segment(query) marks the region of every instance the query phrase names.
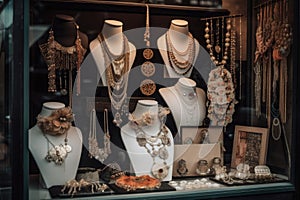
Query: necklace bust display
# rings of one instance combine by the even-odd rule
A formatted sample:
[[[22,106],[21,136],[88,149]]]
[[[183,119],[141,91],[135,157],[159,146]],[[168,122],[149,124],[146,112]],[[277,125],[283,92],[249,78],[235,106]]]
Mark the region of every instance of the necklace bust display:
[[[201,89],[196,87],[196,83],[192,79],[186,78],[180,78],[177,83],[173,86],[165,88],[160,88],[159,92],[165,101],[172,112],[178,131],[179,131],[181,126],[197,126],[202,125],[202,121],[204,120],[206,114],[206,110],[205,106],[206,98],[205,92]],[[180,136],[180,131],[178,135]]]
[[[163,181],[171,180],[172,176],[172,170],[174,149],[174,145],[172,135],[170,131],[165,125],[166,115],[170,112],[168,108],[163,108],[159,107],[157,102],[153,100],[139,100],[135,109],[134,112],[129,115],[129,123],[121,128],[121,135],[132,164],[133,170],[136,175],[149,175]]]
[[[126,99],[127,99],[127,94],[128,78],[130,70],[135,58],[136,53],[136,49],[133,44],[128,41],[127,38],[123,32],[123,24],[121,21],[113,20],[105,20],[103,26],[102,31],[95,40],[90,43],[91,54],[95,62],[97,68],[100,74],[101,79],[103,86],[108,86],[108,94],[111,101],[112,107],[114,110],[114,122],[118,127],[122,122],[122,115],[128,111]]]
[[[63,185],[67,181],[75,178],[76,173],[79,162],[82,149],[82,134],[78,128],[71,126],[71,122],[73,119],[73,115],[70,108],[61,103],[55,102],[45,102],[43,106],[42,110],[37,119],[37,125],[30,129],[28,134],[29,144],[29,148],[32,155],[37,164],[46,186],[48,188],[54,185]]]
[[[189,31],[188,22],[184,20],[176,19],[172,20],[168,31],[162,36],[157,40],[157,45],[166,66],[165,77],[173,78],[184,77],[188,77],[190,76],[195,62],[199,52],[199,46],[200,46],[198,42],[192,35]]]

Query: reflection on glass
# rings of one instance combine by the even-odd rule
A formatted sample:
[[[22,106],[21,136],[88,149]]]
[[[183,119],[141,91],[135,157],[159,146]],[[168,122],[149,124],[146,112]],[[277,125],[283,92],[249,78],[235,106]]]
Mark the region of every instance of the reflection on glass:
[[[8,70],[12,65],[12,59],[10,59],[12,56],[11,46],[12,36],[12,14],[13,16],[12,7],[13,9],[12,2],[5,2],[0,0],[0,62],[0,199],[11,199],[11,175],[10,150],[10,134],[8,127],[9,123],[9,116],[6,116],[7,110],[7,106],[9,102],[8,93],[8,82],[6,74],[8,74]]]

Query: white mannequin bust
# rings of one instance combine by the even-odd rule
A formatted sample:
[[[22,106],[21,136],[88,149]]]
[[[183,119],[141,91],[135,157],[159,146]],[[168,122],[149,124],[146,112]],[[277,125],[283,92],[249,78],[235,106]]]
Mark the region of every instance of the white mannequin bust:
[[[38,166],[40,172],[44,181],[46,188],[56,185],[64,185],[68,181],[75,178],[79,163],[82,149],[82,136],[81,132],[78,128],[71,126],[67,133],[68,144],[72,147],[71,153],[70,151],[62,164],[63,165],[57,165],[53,162],[48,162],[45,158],[49,149],[47,149],[53,147],[48,143],[41,130],[36,124],[34,127],[30,129],[28,134],[29,144],[29,149],[32,155]],[[51,115],[54,110],[57,110],[65,107],[64,103],[52,102],[44,103],[41,111],[40,116],[46,117]],[[55,136],[47,134],[47,138],[55,145],[64,144],[65,134],[61,135],[55,135]]]
[[[123,24],[121,21],[113,20],[105,20],[103,26],[101,33],[105,39],[105,43],[106,42],[108,47],[112,53],[116,55],[120,55],[122,53],[123,47]],[[95,38],[90,44],[90,50],[96,64],[98,70],[100,74],[101,79],[104,86],[107,86],[107,83],[105,71],[106,68],[105,63],[103,52],[98,38]],[[129,62],[130,69],[134,61],[136,54],[136,50],[135,46],[131,43],[129,41],[129,49],[130,53]]]
[[[171,21],[171,23],[169,29],[170,40],[175,49],[182,52],[188,48],[190,36],[189,37],[189,32],[188,21],[179,19],[175,19]],[[168,33],[166,33],[159,37],[157,41],[157,45],[163,60],[165,64],[165,69],[164,76],[167,78],[175,78],[186,77],[190,77],[192,70],[191,68],[187,73],[183,75],[179,74],[171,67],[167,52],[167,47],[166,34]],[[199,53],[199,47],[200,45],[198,41],[194,38],[193,38],[195,46],[195,56],[192,64],[194,65],[196,61],[196,59]],[[188,56],[184,56],[182,59],[187,60]]]
[[[140,146],[137,141],[136,131],[131,127],[130,122],[121,128],[121,136],[125,146],[131,162],[131,164],[136,175],[148,175],[153,176],[152,171],[153,160],[151,156],[144,147]],[[150,112],[153,117],[154,115],[154,121],[152,125],[143,127],[142,128],[144,132],[147,136],[156,136],[160,130],[161,123],[158,117],[158,105],[157,101],[153,100],[139,100],[135,109],[133,113],[132,113],[136,119],[140,119],[144,113]],[[165,161],[169,167],[168,175],[161,181],[168,181],[172,180],[172,174],[174,154],[174,144],[172,135],[169,129],[167,127],[168,131],[167,135],[170,139],[171,146],[166,146],[168,153],[168,158],[165,160],[161,159],[158,155],[155,159],[155,163],[162,163]]]
[[[186,78],[180,78],[177,83],[173,86],[159,89],[159,92],[167,104],[170,109],[175,121],[177,128],[179,136],[180,136],[180,126],[201,126],[204,119],[206,115],[206,105],[205,107],[206,99],[206,95],[203,89],[196,87],[196,83],[192,79]]]

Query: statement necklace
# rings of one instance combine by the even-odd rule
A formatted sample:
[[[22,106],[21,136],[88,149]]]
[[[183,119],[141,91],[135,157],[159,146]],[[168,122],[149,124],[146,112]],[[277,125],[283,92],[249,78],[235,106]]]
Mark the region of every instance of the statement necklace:
[[[188,42],[189,40],[188,46],[186,50],[182,52],[176,49],[172,43],[171,39],[170,38],[170,31],[166,31],[168,32],[165,34],[167,50],[168,59],[171,67],[176,73],[180,75],[184,75],[188,73],[192,68],[193,63],[195,56],[195,44],[194,39],[191,33],[188,34]],[[183,61],[178,58],[185,57],[188,56],[187,60],[186,60]]]
[[[108,91],[112,106],[116,111],[113,122],[118,126],[122,123],[121,115],[122,115],[126,112],[127,108],[126,102],[128,81],[129,65],[130,52],[129,49],[129,43],[127,38],[124,34],[122,35],[123,39],[123,49],[121,55],[116,55],[111,52],[105,40],[103,35],[100,33],[98,36],[98,40],[99,40],[102,48],[104,57],[106,70],[105,70],[108,88]]]
[[[59,88],[59,92],[63,95],[67,95],[69,92],[69,105],[71,105],[72,99],[72,88],[73,84],[72,77],[72,71],[75,67],[77,71],[77,95],[81,94],[80,93],[80,66],[83,60],[86,49],[82,46],[80,37],[79,36],[79,27],[75,22],[74,24],[76,31],[76,37],[75,44],[70,47],[65,47],[56,41],[54,37],[54,32],[52,28],[50,30],[48,39],[46,43],[39,45],[40,51],[48,67],[48,92],[57,92],[56,75],[56,70],[58,70]]]
[[[53,111],[51,115],[48,117],[37,116],[37,125],[41,130],[43,133],[43,135],[47,141],[48,145],[48,149],[47,154],[44,158],[49,162],[53,162],[57,165],[61,165],[65,160],[69,152],[70,153],[72,149],[72,148],[68,143],[68,130],[69,130],[71,126],[71,122],[73,121],[73,115],[72,111],[70,107],[66,107],[61,109]],[[55,136],[57,135],[61,135],[65,134],[64,143],[64,144],[55,145],[47,136],[47,134]],[[52,147],[53,148],[49,148],[49,143]]]
[[[136,140],[139,146],[145,148],[148,154],[152,157],[153,161],[151,172],[154,177],[160,180],[164,179],[168,175],[170,166],[169,168],[166,161],[169,157],[169,153],[166,147],[171,145],[171,140],[168,135],[168,130],[165,124],[166,116],[171,111],[167,108],[160,107],[158,117],[160,121],[160,129],[155,136],[147,136],[143,129],[143,126],[149,126],[153,124],[154,117],[148,112],[143,114],[141,119],[136,119],[133,114],[130,114],[129,117],[131,127],[135,130],[136,134]],[[156,163],[156,156],[163,160],[163,163]]]
[[[90,157],[94,157],[96,159],[102,162],[106,159],[111,152],[110,145],[110,136],[108,128],[108,110],[106,109],[104,109],[104,139],[103,137],[104,142],[104,146],[103,148],[99,148],[97,139],[96,134],[96,112],[93,108],[90,114],[90,129],[88,141],[89,143],[89,151]]]

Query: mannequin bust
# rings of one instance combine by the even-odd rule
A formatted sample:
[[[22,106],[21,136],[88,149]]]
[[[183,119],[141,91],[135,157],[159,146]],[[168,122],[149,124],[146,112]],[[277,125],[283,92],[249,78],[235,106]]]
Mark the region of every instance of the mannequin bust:
[[[75,41],[77,36],[77,32],[75,19],[71,16],[59,14],[55,16],[53,20],[52,29],[54,33],[54,37],[57,42],[66,47],[69,47],[75,45]],[[82,46],[86,49],[88,48],[88,36],[83,33],[79,31],[79,38],[80,36]]]
[[[178,136],[180,136],[180,126],[201,126],[204,119],[206,115],[206,105],[205,107],[206,100],[206,96],[205,92],[201,88],[197,88],[195,83],[192,79],[186,78],[180,78],[177,83],[173,86],[159,89],[159,92],[167,104],[170,109],[175,121],[177,128],[178,132]]]
[[[78,128],[71,126],[69,130],[65,133],[61,135],[56,135],[44,134],[47,136],[45,137],[41,129],[36,125],[30,129],[28,135],[29,145],[29,149],[33,157],[36,162],[45,184],[46,188],[56,185],[64,185],[68,181],[75,178],[80,159],[82,148],[82,136],[81,132]],[[60,166],[52,162],[50,162],[45,159],[50,148],[52,148],[50,142],[55,145],[63,144],[66,137],[66,133],[67,135],[68,145],[72,148],[65,159]],[[46,117],[50,116],[53,111],[64,108],[66,106],[62,103],[54,102],[48,102],[43,104],[43,106],[39,116]],[[47,141],[46,137],[48,138],[49,142]]]
[[[168,157],[164,160],[158,156],[153,160],[151,156],[144,147],[140,146],[137,140],[137,132],[131,127],[130,122],[121,128],[121,136],[125,146],[131,162],[131,164],[136,175],[147,175],[154,176],[153,174],[154,160],[156,164],[166,162],[166,165],[169,167],[167,175],[161,181],[170,181],[172,178],[172,174],[174,151],[174,144],[171,132],[167,127],[167,135],[170,140],[170,145],[165,146],[168,153]],[[157,101],[153,100],[139,100],[137,104],[135,109],[132,114],[136,119],[141,119],[145,113],[150,113],[153,118],[153,122],[151,125],[142,127],[143,133],[148,137],[155,137],[161,130],[161,123],[158,117],[159,110]],[[155,149],[158,150],[158,146],[155,146]],[[151,146],[149,150],[152,150]]]
[[[165,68],[165,77],[167,78],[171,78],[190,77],[192,71],[193,65],[194,65],[199,52],[199,42],[194,38],[192,36],[189,32],[188,22],[185,20],[175,19],[171,21],[171,23],[168,32],[159,37],[157,41],[157,45],[161,55],[166,67]],[[193,39],[194,52],[194,57],[190,64],[192,64],[191,69],[186,72],[188,73],[181,74],[177,73],[171,66],[170,60],[168,54],[168,47],[166,38],[166,34],[168,34],[170,42],[174,49],[175,49],[180,52],[184,52],[190,48],[189,46],[191,38]],[[186,55],[179,55],[180,59],[185,61],[188,60],[188,56],[193,52],[188,52],[188,54]]]
[[[121,21],[113,20],[105,20],[102,29],[101,34],[102,34],[109,49],[114,55],[119,55],[122,53],[123,47],[123,24]],[[105,86],[107,86],[107,81],[105,71],[106,67],[105,64],[104,55],[98,37],[92,41],[89,46],[90,46],[91,55],[92,55],[96,64],[96,65],[101,77],[102,83]],[[136,50],[135,46],[131,43],[129,41],[129,54],[130,52],[129,61],[129,62],[130,69],[134,61],[136,54]]]

